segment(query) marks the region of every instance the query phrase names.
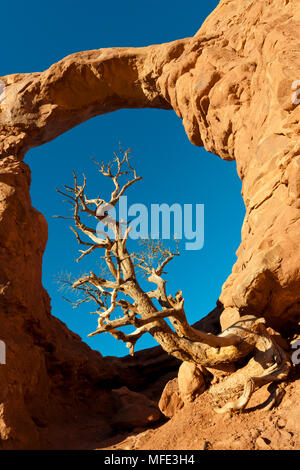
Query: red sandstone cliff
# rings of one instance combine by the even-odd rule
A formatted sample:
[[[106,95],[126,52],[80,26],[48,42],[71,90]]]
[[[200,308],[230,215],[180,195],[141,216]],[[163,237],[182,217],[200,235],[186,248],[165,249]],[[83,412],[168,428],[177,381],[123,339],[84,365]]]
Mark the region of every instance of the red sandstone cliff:
[[[242,229],[242,241],[238,251],[238,259],[229,278],[224,284],[220,300],[224,307],[221,317],[222,327],[226,326],[240,314],[249,313],[266,317],[271,325],[283,331],[295,330],[300,320],[299,228],[300,178],[299,105],[293,99],[293,83],[300,78],[300,6],[297,0],[278,0],[275,5],[267,0],[222,0],[194,37],[144,48],[117,48],[74,53],[41,73],[11,75],[1,78],[6,84],[6,102],[0,105],[0,186],[1,190],[0,257],[0,305],[1,339],[7,343],[7,366],[0,366],[0,448],[36,448],[55,445],[52,439],[59,428],[62,440],[82,425],[93,428],[96,439],[111,432],[111,416],[117,406],[112,389],[134,382],[136,375],[120,380],[125,361],[113,361],[115,369],[98,353],[92,351],[50,313],[49,299],[41,283],[42,256],[47,239],[47,227],[44,217],[31,206],[29,194],[30,170],[22,161],[27,150],[50,140],[91,117],[123,108],[139,108],[152,107],[174,110],[180,118],[192,143],[201,146],[227,160],[236,159],[238,172],[243,184],[243,196],[247,212]],[[168,368],[164,360],[155,359],[153,363]]]

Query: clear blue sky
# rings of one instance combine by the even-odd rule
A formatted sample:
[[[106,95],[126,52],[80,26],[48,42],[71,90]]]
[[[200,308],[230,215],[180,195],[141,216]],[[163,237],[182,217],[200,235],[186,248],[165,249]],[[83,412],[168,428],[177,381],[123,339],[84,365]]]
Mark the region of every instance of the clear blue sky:
[[[72,169],[87,175],[89,195],[98,194],[101,182],[90,159],[109,160],[121,141],[124,148],[131,147],[139,174],[145,178],[130,191],[130,201],[145,203],[201,203],[205,205],[205,244],[201,251],[182,251],[182,255],[170,265],[168,280],[169,293],[174,294],[180,287],[183,291],[187,315],[190,322],[195,322],[214,308],[224,282],[230,273],[236,258],[235,252],[239,244],[244,207],[241,195],[241,183],[237,176],[234,162],[226,162],[200,148],[194,147],[187,138],[180,120],[173,111],[153,110],[123,110],[88,121],[53,141],[28,153],[25,160],[32,168],[32,182],[31,193],[33,205],[45,215],[49,226],[49,239],[44,258],[43,282],[51,297],[52,313],[63,321],[92,347],[105,355],[127,355],[126,347],[107,334],[88,339],[86,335],[95,329],[96,318],[89,314],[89,308],[72,309],[57,289],[55,277],[60,272],[79,274],[89,269],[97,270],[93,259],[76,264],[78,245],[66,222],[51,217],[56,214],[66,214],[68,209],[54,189],[72,182]],[[169,41],[194,35],[203,21],[217,4],[218,0],[196,1],[166,0],[160,3],[131,0],[108,2],[99,1],[79,2],[55,0],[51,2],[23,1],[7,2],[1,5],[1,49],[2,55],[0,76],[12,73],[42,71],[68,54],[84,50],[115,46],[141,46]],[[155,344],[151,337],[145,337],[137,345],[138,350]]]

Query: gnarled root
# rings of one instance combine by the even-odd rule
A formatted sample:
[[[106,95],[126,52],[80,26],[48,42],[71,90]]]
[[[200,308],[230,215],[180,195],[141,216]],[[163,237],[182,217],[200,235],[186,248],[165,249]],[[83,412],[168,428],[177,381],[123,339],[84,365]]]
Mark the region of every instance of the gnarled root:
[[[291,367],[291,364],[288,355],[277,345],[275,345],[271,339],[272,347],[264,354],[268,354],[272,353],[272,358],[275,362],[269,367],[265,371],[264,375],[250,377],[246,379],[244,386],[243,394],[236,400],[228,403],[222,407],[214,409],[218,413],[224,413],[228,411],[242,411],[247,405],[254,391],[258,388],[268,383],[281,381],[287,378]],[[274,396],[271,397],[272,399],[268,405],[268,408],[275,405],[278,397],[275,389]],[[268,339],[270,342],[270,336]],[[259,355],[261,355],[260,351]]]
[[[275,384],[275,388],[273,388],[272,392],[268,389],[270,393],[267,403],[262,407],[266,410],[270,410],[274,407],[278,406],[281,402],[283,397],[286,393],[284,387],[277,384]]]

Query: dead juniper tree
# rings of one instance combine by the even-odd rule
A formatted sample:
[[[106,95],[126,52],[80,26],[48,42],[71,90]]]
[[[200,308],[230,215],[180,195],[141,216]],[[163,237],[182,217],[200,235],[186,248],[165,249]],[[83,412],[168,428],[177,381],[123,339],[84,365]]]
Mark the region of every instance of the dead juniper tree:
[[[78,184],[78,178],[73,171],[74,187],[64,186],[64,191],[60,191],[72,205],[72,218],[76,227],[70,227],[74,233],[80,246],[84,247],[77,261],[95,250],[100,250],[107,269],[107,274],[97,274],[92,271],[73,282],[65,280],[77,291],[83,294],[83,298],[73,305],[78,306],[85,302],[93,301],[97,306],[98,324],[96,330],[88,335],[93,336],[107,332],[117,339],[126,343],[132,355],[137,341],[146,333],[150,333],[166,352],[182,361],[193,362],[204,370],[239,361],[252,356],[262,365],[263,373],[258,376],[244,375],[243,380],[244,390],[240,398],[227,404],[217,411],[236,410],[243,410],[255,389],[267,383],[284,380],[290,371],[290,362],[288,356],[267,331],[264,319],[251,316],[246,316],[219,335],[215,335],[199,331],[188,324],[184,308],[184,299],[180,289],[175,296],[166,294],[165,267],[180,253],[167,248],[159,241],[146,240],[144,244],[145,252],[130,253],[126,247],[131,228],[130,224],[109,215],[109,209],[114,208],[128,189],[141,179],[129,162],[129,150],[118,154],[114,154],[114,162],[106,164],[95,162],[101,175],[111,180],[113,188],[109,197],[105,199],[99,197],[91,199],[86,196],[86,179],[84,175],[82,184]],[[94,219],[95,225],[100,222],[112,232],[113,236],[106,234],[100,236],[96,229],[82,221],[84,214]],[[145,292],[139,280],[140,271],[144,272],[149,283],[154,285],[154,289]],[[127,334],[120,328],[133,325],[134,331]],[[123,311],[119,318],[114,318],[117,310]],[[171,327],[165,320],[170,319]]]

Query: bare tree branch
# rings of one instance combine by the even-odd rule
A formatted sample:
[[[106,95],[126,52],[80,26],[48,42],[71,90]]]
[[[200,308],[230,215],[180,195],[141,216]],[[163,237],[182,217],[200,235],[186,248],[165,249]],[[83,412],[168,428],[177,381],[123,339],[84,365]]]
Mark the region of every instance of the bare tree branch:
[[[214,367],[239,360],[253,354],[260,354],[265,351],[268,368],[265,376],[251,378],[245,384],[244,393],[238,401],[227,404],[218,411],[243,409],[248,402],[255,386],[287,376],[290,365],[283,350],[273,343],[260,319],[251,317],[245,321],[246,325],[235,324],[218,336],[197,330],[189,325],[184,308],[184,299],[181,290],[174,296],[167,294],[166,285],[167,281],[163,278],[166,266],[179,254],[178,242],[174,251],[164,245],[161,240],[143,240],[139,242],[145,249],[137,253],[129,253],[127,247],[131,226],[108,215],[110,208],[115,206],[128,188],[141,179],[129,162],[129,149],[125,153],[120,148],[120,155],[114,154],[114,161],[107,164],[95,162],[99,168],[99,172],[112,181],[113,189],[108,200],[99,196],[90,200],[86,195],[86,178],[83,174],[83,184],[79,185],[75,172],[73,172],[74,187],[65,186],[65,191],[58,190],[72,206],[75,229],[71,227],[79,244],[85,247],[77,261],[99,248],[104,249],[104,255],[100,257],[105,263],[106,271],[99,277],[93,271],[72,282],[70,278],[63,280],[63,285],[79,293],[82,297],[72,303],[73,308],[92,301],[98,306],[94,313],[98,315],[98,328],[87,336],[91,337],[106,332],[126,344],[132,355],[137,342],[144,334],[149,333],[159,342],[165,351],[183,361],[194,362],[203,371],[203,367]],[[96,230],[84,223],[81,216],[92,217],[96,223],[100,222],[113,230],[114,238],[110,237],[104,232],[104,239],[98,238]],[[157,287],[149,292],[144,291],[139,281],[139,269],[143,272],[149,282]],[[125,327],[134,327],[134,331],[128,334],[121,330]],[[88,242],[80,237],[80,232],[87,236]],[[118,318],[112,318],[118,314],[118,308],[123,314]],[[156,308],[154,300],[158,302],[161,309]],[[173,330],[169,325],[166,319],[170,320]],[[273,366],[268,365],[273,361]]]

